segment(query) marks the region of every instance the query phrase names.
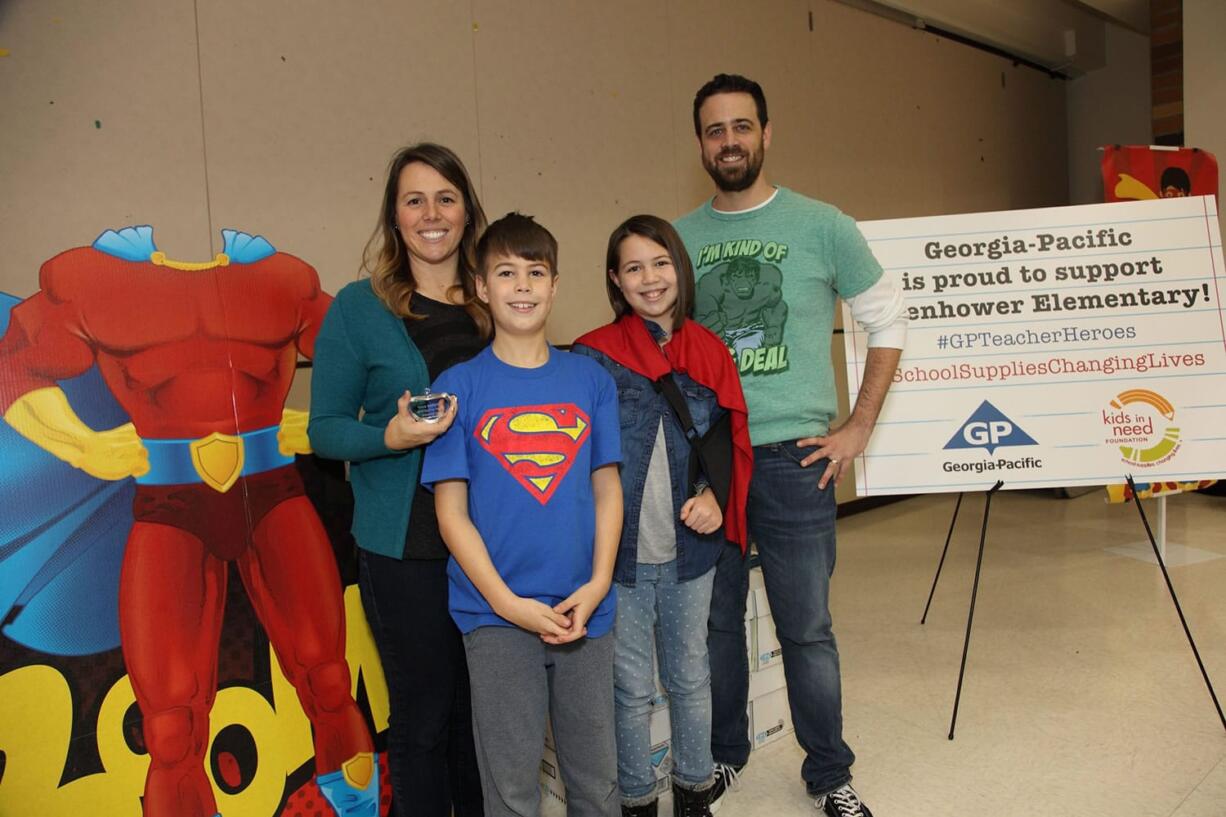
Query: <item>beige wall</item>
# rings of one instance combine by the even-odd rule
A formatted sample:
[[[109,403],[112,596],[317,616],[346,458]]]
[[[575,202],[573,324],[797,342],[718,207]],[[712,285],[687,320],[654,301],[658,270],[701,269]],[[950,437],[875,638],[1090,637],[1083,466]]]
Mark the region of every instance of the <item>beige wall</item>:
[[[1069,193],[1070,204],[1100,203],[1104,200],[1101,178],[1101,147],[1110,144],[1150,144],[1152,137],[1149,37],[1107,23],[1106,35],[1105,64],[1103,68],[1069,81],[1067,90]]]
[[[1226,223],[1221,204],[1221,179],[1226,179],[1226,46],[1226,4],[1218,0],[1184,0],[1183,16],[1184,30],[1184,91],[1185,145],[1208,150],[1216,156],[1219,164],[1219,220],[1226,233]]]
[[[454,146],[470,166],[491,216],[516,207],[535,214],[561,239],[564,282],[550,336],[562,343],[607,317],[600,270],[605,238],[617,221],[638,210],[676,216],[709,195],[709,183],[698,164],[688,105],[696,88],[718,70],[744,71],[768,89],[777,139],[767,166],[773,179],[838,204],[858,218],[1058,204],[1066,198],[1064,86],[1033,71],[826,0],[774,0],[762,3],[630,0],[613,5],[477,0],[470,4],[395,0],[342,5],[326,0],[83,3],[67,0],[10,0],[0,10],[1,78],[6,126],[0,133],[0,243],[6,250],[0,288],[21,296],[35,290],[38,264],[61,249],[86,244],[104,229],[151,222],[160,246],[172,256],[197,260],[218,251],[222,226],[264,234],[278,247],[313,262],[331,291],[355,277],[361,248],[373,225],[386,159],[400,144],[428,137]]]
[[[776,137],[767,166],[770,179],[832,202],[861,219],[1055,205],[1067,202],[1065,84],[1009,62],[828,0],[779,0],[750,4],[725,0],[626,0],[620,3],[380,0],[351,5],[319,0],[269,2],[138,0],[102,4],[52,0],[11,0],[0,7],[0,77],[6,127],[0,130],[0,246],[6,248],[0,290],[24,297],[36,289],[38,265],[62,249],[88,244],[104,229],[153,223],[160,248],[183,261],[207,258],[219,250],[223,226],[256,233],[316,266],[330,292],[356,277],[361,249],[375,221],[386,160],[402,143],[429,138],[450,145],[467,161],[491,217],[516,208],[536,215],[560,238],[562,285],[550,328],[551,341],[564,342],[609,319],[601,264],[608,232],[624,217],[643,210],[675,218],[712,193],[698,160],[689,107],[696,88],[718,71],[745,72],[765,85]],[[289,402],[305,401],[301,382]]]

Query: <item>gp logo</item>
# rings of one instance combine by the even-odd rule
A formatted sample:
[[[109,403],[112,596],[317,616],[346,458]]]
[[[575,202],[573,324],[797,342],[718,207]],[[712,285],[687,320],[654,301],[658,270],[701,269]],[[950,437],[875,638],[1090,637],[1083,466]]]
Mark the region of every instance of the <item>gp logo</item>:
[[[1037,442],[1014,422],[989,402],[985,400],[963,424],[943,448],[947,450],[952,449],[984,448],[990,455],[999,447],[1037,445]]]

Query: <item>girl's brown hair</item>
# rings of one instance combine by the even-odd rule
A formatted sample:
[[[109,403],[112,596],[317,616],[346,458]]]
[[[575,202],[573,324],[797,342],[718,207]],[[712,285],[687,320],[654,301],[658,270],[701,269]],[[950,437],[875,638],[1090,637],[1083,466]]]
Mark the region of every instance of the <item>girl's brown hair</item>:
[[[679,235],[669,222],[657,216],[641,214],[630,217],[610,234],[606,257],[606,286],[610,303],[618,318],[633,311],[619,288],[608,273],[618,273],[620,265],[620,243],[631,235],[638,235],[664,247],[671,258],[676,272],[678,295],[673,311],[673,331],[679,328],[687,317],[691,317],[695,286],[693,269],[689,256]]]

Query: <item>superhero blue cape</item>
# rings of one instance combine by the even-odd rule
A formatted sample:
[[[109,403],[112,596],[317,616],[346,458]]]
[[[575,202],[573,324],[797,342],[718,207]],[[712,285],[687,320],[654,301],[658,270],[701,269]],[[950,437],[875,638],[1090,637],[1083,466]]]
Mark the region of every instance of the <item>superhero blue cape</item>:
[[[133,519],[134,480],[102,481],[72,467],[23,438],[5,423],[0,422],[0,555],[0,633],[30,649],[57,655],[89,655],[119,646],[118,585],[125,544]],[[131,420],[110,393],[95,366],[81,376],[58,382],[75,412],[90,428],[109,429]],[[105,232],[93,243],[94,249],[129,260],[143,261],[155,250],[150,226]],[[232,263],[251,263],[276,252],[264,238],[223,229],[224,249]],[[7,332],[11,309],[21,300],[0,292],[0,338]]]
[[[29,648],[58,655],[84,655],[114,648],[119,644],[117,588],[124,544],[131,525],[134,479],[106,483],[70,466],[26,440],[5,423],[0,423],[0,504],[4,509],[0,522],[0,633]],[[72,407],[88,426],[106,429],[128,422],[128,417],[110,394],[95,367],[83,375],[60,383]],[[0,337],[7,331],[11,309],[20,300],[0,293]]]

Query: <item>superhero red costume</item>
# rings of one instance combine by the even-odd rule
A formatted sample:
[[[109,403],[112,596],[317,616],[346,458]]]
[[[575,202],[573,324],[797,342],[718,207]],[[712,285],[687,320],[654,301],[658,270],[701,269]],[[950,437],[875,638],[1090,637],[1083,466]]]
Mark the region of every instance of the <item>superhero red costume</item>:
[[[145,815],[214,815],[217,807],[203,766],[217,681],[217,652],[225,600],[228,561],[233,559],[280,663],[314,729],[316,765],[321,775],[347,768],[361,789],[373,746],[364,721],[350,694],[351,678],[344,656],[344,614],[340,583],[328,538],[285,452],[276,454],[276,436],[261,433],[279,427],[298,352],[311,357],[316,332],[332,298],[322,291],[314,268],[256,238],[225,230],[227,253],[207,264],[175,264],[156,251],[149,227],[104,234],[92,247],[69,250],[43,264],[39,291],[13,309],[11,325],[0,346],[0,410],[5,412],[31,394],[97,365],[114,396],[129,414],[154,466],[138,487],[120,584],[120,628],[125,663],[144,718],[144,734],[151,761],[144,796]],[[177,457],[200,474],[176,483],[184,472],[165,465]]]

